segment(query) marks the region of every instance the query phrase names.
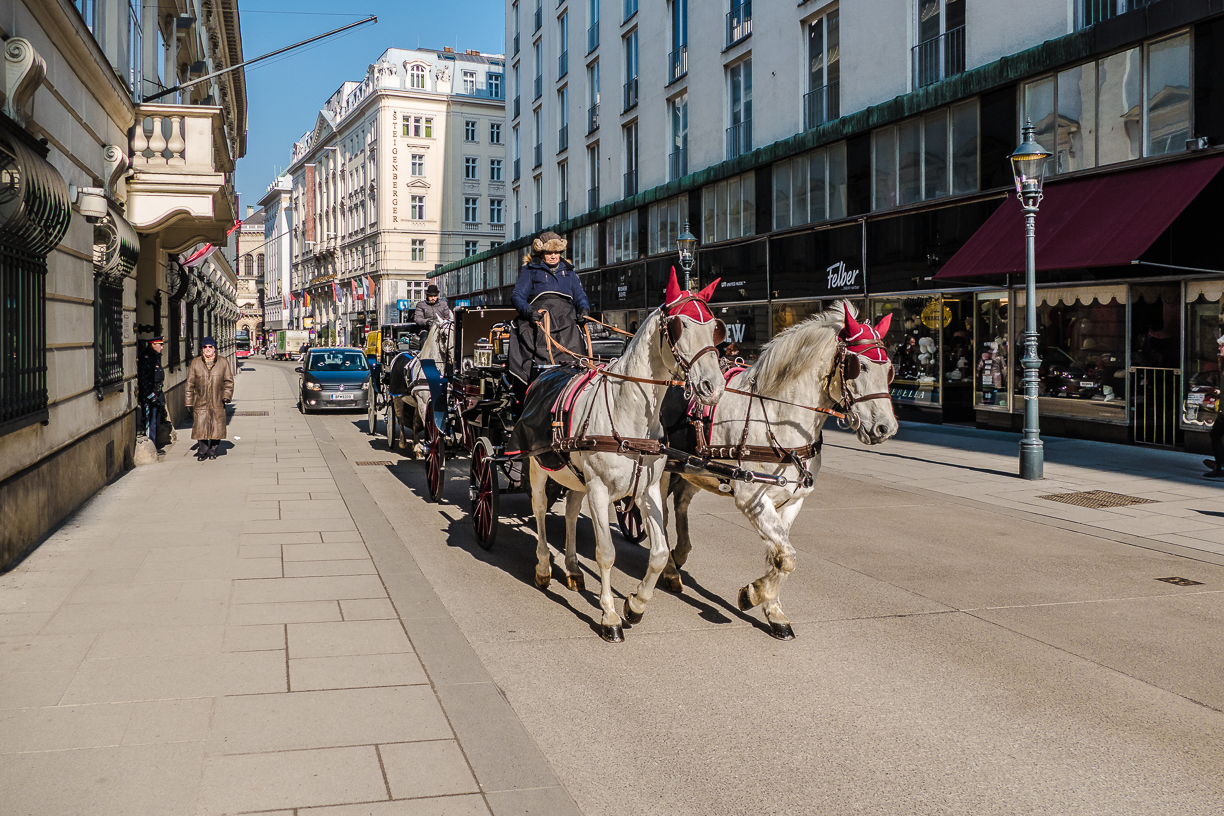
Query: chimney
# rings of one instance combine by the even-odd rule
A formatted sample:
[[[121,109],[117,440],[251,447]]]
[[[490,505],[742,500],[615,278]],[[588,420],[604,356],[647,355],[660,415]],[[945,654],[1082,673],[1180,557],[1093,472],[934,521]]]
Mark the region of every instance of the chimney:
[[[246,210],[246,217],[249,218],[254,214],[255,207],[251,205],[247,205]]]
[[[444,52],[447,53],[454,53],[454,49],[450,47],[446,46],[444,46]]]
[[[480,51],[476,50],[469,49],[464,52],[468,55],[475,56],[479,56]]]

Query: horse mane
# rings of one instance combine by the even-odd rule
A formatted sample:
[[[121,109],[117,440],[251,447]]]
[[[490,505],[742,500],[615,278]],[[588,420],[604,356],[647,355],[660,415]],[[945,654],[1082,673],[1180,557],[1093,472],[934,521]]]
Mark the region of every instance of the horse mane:
[[[656,309],[646,315],[639,325],[638,329],[630,339],[619,358],[608,369],[622,374],[626,365],[624,361],[632,358],[637,351],[639,346],[657,340],[658,330],[646,331],[647,326],[659,316],[660,310]]]
[[[749,369],[749,373],[761,391],[766,393],[779,388],[800,377],[807,375],[822,362],[832,360],[837,335],[845,326],[845,309],[848,304],[851,315],[858,317],[855,308],[846,301],[838,301],[831,307],[787,329],[766,344],[759,358]]]

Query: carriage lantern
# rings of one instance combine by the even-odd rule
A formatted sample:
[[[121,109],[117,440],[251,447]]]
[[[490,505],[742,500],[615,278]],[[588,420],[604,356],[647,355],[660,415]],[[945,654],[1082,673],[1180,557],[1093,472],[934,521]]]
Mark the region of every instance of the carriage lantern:
[[[686,219],[684,230],[677,239],[680,265],[684,274],[684,289],[688,290],[690,286],[689,274],[694,266],[695,258],[694,252],[698,239],[689,231],[689,224]]]
[[[1025,417],[1023,435],[1020,445],[1020,477],[1030,480],[1043,479],[1043,444],[1039,436],[1038,392],[1040,360],[1037,350],[1035,279],[1035,217],[1042,198],[1042,190],[1048,159],[1052,154],[1034,140],[1034,128],[1027,118],[1022,131],[1022,142],[1009,158],[1025,220],[1026,242],[1026,323],[1024,337],[1024,355],[1021,361],[1025,399]]]

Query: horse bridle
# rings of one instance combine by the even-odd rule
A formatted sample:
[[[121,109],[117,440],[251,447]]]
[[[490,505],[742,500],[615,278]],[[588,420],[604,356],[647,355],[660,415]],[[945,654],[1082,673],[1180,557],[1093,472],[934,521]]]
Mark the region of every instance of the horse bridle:
[[[887,358],[887,348],[881,340],[875,339],[869,341],[848,343],[839,337],[837,351],[829,375],[830,385],[836,375],[842,396],[838,404],[847,413],[854,404],[879,399],[891,399],[891,393],[881,392],[855,396],[847,386],[847,382],[856,380],[861,373],[861,363],[860,356],[865,350],[876,349],[882,350]],[[894,368],[889,362],[888,383],[891,384],[894,376]],[[860,350],[850,350],[850,346]]]
[[[713,345],[704,346],[690,358],[686,359],[675,346],[684,332],[681,316],[672,313],[687,302],[695,302],[708,309],[706,302],[691,294],[687,294],[664,308],[664,318],[660,333],[686,378],[693,365],[704,355],[710,353],[717,355],[718,352],[716,346],[726,339],[726,325],[721,319],[715,319]]]

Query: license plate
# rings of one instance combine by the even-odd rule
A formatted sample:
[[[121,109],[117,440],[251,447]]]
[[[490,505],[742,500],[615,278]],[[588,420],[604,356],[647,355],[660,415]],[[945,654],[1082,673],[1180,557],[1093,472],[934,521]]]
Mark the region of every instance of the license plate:
[[[348,393],[335,393],[330,395],[330,399],[335,400],[351,400],[355,399],[356,394]]]
[[[1081,381],[1078,385],[1082,388],[1091,388],[1095,386],[1095,383],[1090,381]]]
[[[1197,421],[1199,409],[1196,405],[1191,405],[1186,407],[1185,416],[1186,421],[1191,422]]]

